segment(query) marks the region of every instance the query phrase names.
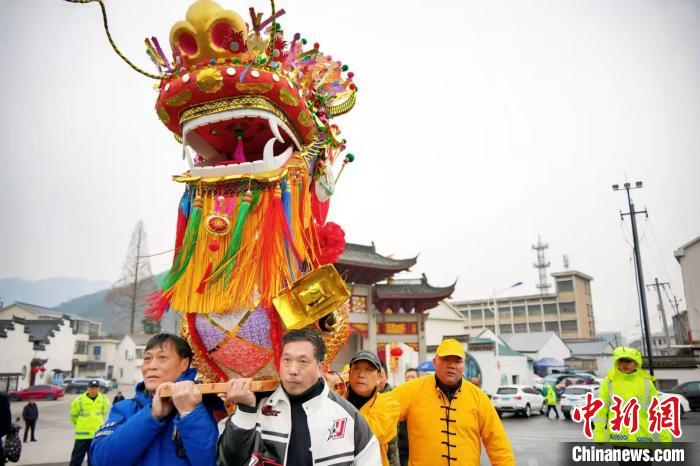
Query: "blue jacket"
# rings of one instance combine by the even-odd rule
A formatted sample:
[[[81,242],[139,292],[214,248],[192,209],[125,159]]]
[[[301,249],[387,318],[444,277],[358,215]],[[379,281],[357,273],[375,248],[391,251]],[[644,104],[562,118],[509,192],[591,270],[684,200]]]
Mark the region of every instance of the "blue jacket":
[[[177,465],[188,466],[216,466],[216,447],[218,432],[216,417],[225,413],[221,400],[208,397],[189,414],[181,419],[178,412],[159,421],[154,418],[151,413],[152,398],[147,394],[143,381],[136,386],[135,398],[121,401],[113,406],[108,420],[95,435],[90,450],[90,459],[92,464],[98,466],[126,466],[130,465],[145,466]],[[193,380],[197,370],[189,369],[179,377],[178,381]],[[178,441],[174,440],[179,435]]]

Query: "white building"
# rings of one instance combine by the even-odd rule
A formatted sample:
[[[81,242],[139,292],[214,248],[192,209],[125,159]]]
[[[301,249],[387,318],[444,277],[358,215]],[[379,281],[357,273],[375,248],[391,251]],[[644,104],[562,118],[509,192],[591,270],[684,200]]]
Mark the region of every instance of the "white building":
[[[700,235],[675,251],[674,255],[680,264],[683,281],[684,293],[687,310],[688,332],[692,341],[688,342],[700,348]]]
[[[80,373],[80,377],[96,377],[103,378],[107,380],[116,379],[116,366],[118,357],[117,348],[120,340],[105,338],[97,338],[95,339],[90,339],[88,343],[88,352],[86,361],[78,365]]]
[[[445,335],[464,335],[467,322],[463,315],[449,302],[444,300],[439,302],[435,308],[426,311],[427,317],[425,324],[425,333],[426,343],[428,346],[437,345],[441,342]]]
[[[91,337],[99,337],[101,324],[77,315],[64,314],[53,309],[21,302],[17,302],[0,310],[0,390],[26,387],[40,383],[51,383],[58,372],[65,377],[78,374],[80,364],[88,361],[88,343]]]
[[[500,338],[511,348],[529,357],[536,362],[541,359],[546,358],[550,358],[561,362],[563,367],[566,360],[571,357],[571,350],[563,340],[553,331],[506,334],[499,334]]]
[[[580,341],[569,341],[565,344],[571,349],[571,357],[565,360],[567,365],[574,368],[588,371],[592,371],[599,377],[604,377],[612,366],[613,362],[612,358],[614,347],[608,340],[582,340]]]
[[[141,371],[146,344],[153,335],[140,333],[141,334],[127,334],[119,343],[116,348],[115,365],[115,373],[118,383],[122,384],[135,384],[143,380]]]
[[[29,320],[15,317],[11,320],[4,319],[0,321],[0,365],[2,372],[0,376],[0,391],[25,388],[31,385],[51,383],[56,372],[71,373],[76,337],[68,319],[41,319]]]

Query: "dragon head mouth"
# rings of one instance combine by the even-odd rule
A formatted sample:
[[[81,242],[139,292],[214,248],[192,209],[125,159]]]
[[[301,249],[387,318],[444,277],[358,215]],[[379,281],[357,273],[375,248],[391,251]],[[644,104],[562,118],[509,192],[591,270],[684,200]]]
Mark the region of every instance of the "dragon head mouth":
[[[248,31],[247,26],[235,12],[223,9],[211,0],[197,0],[188,11],[186,21],[180,21],[173,26],[170,39],[174,55],[172,63],[159,53],[160,48],[152,47],[151,56],[166,69],[161,77],[156,112],[161,120],[183,145],[184,155],[189,165],[188,180],[255,175],[265,172],[281,172],[292,156],[320,143],[331,150],[330,157],[326,157],[328,150],[318,155],[332,161],[334,153],[343,143],[334,137],[338,132],[328,123],[330,119],[351,109],[355,100],[355,85],[351,82],[352,72],[344,79],[341,74],[348,68],[320,52],[317,43],[310,50],[303,51],[303,41],[296,34],[291,44],[285,41],[277,23],[273,23],[266,40],[262,35],[264,23],[259,15],[252,16],[253,31]]]

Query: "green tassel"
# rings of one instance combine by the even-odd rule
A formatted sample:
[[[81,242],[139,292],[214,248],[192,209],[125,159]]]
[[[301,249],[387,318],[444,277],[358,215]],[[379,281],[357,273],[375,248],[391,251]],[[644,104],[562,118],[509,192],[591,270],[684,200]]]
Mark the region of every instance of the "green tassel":
[[[194,200],[192,212],[189,219],[182,246],[178,252],[174,261],[173,266],[167,275],[163,279],[160,285],[160,289],[165,291],[174,286],[184,273],[188,266],[196,247],[197,239],[202,216],[202,200],[199,198]]]
[[[216,283],[225,275],[225,280],[226,286],[228,286],[233,268],[235,264],[235,255],[239,252],[241,244],[244,225],[248,214],[257,203],[260,197],[260,190],[253,193],[249,191],[244,194],[243,199],[237,213],[235,223],[227,250],[219,263],[214,269],[216,271],[212,276],[210,283]]]

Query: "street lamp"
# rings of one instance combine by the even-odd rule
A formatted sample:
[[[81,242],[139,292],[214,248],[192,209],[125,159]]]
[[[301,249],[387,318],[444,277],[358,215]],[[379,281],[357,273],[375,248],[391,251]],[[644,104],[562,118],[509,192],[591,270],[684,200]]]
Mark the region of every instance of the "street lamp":
[[[499,332],[500,328],[499,315],[498,307],[496,298],[497,294],[511,289],[522,285],[523,281],[519,281],[508,287],[498,290],[494,289],[492,297],[493,301],[493,305],[492,312],[494,312],[495,324],[496,346],[496,358],[497,366],[499,363],[498,359],[499,357],[499,339],[500,341]]]

